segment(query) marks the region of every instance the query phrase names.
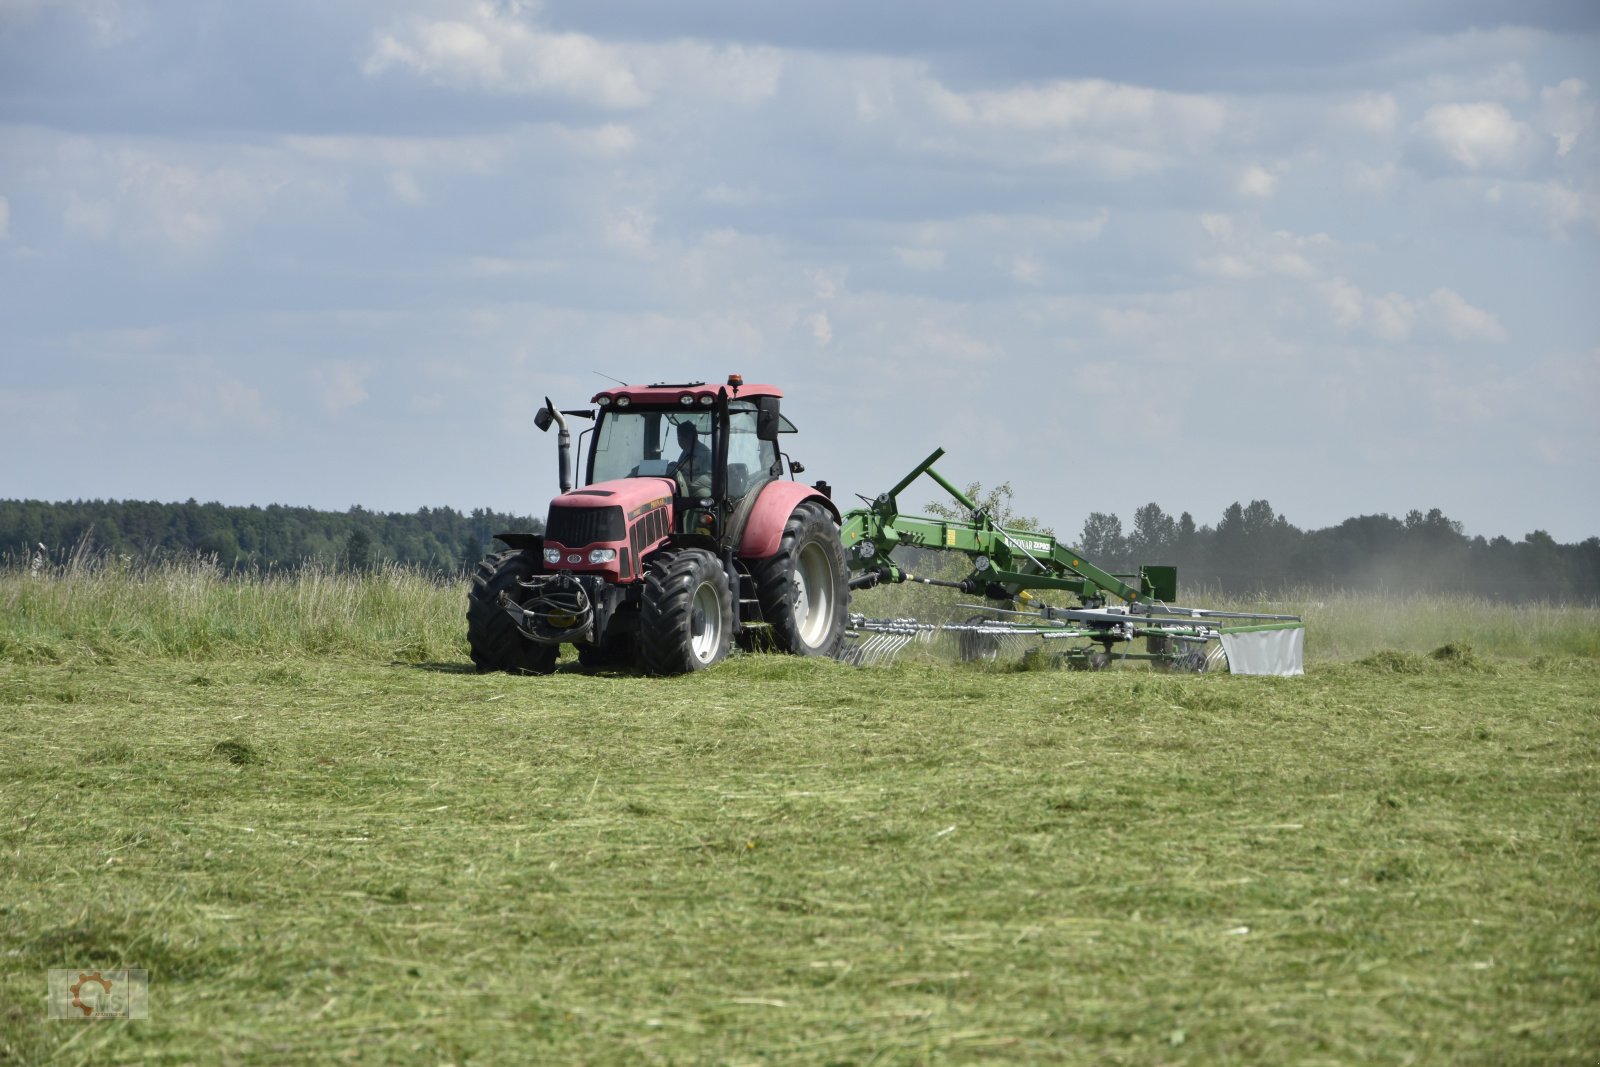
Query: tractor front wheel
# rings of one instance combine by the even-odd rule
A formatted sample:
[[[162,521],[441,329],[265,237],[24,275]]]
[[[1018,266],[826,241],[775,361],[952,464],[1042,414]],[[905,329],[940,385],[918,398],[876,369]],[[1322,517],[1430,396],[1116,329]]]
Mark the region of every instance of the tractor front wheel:
[[[677,675],[700,670],[724,660],[730,648],[733,628],[732,600],[728,580],[717,557],[705,549],[692,548],[659,553],[648,566],[643,585],[640,612],[639,652],[643,668],[653,675]]]
[[[763,616],[770,626],[779,650],[803,656],[832,656],[839,650],[846,627],[850,593],[839,531],[829,514],[814,504],[799,504],[786,524],[776,553],[754,568],[756,591]]]
[[[504,671],[516,674],[548,674],[554,671],[560,646],[533,642],[524,636],[500,603],[501,593],[520,604],[527,596],[529,591],[519,583],[538,572],[530,555],[519,549],[488,555],[477,566],[470,585],[467,614],[469,650],[477,671],[481,673]]]

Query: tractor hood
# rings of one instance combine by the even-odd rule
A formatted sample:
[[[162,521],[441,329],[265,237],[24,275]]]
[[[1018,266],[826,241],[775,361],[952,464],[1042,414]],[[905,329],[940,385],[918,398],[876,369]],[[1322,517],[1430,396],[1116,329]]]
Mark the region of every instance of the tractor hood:
[[[673,480],[664,478],[640,477],[613,480],[597,483],[556,496],[551,501],[551,509],[586,509],[620,507],[630,520],[637,512],[670,503],[674,488]]]

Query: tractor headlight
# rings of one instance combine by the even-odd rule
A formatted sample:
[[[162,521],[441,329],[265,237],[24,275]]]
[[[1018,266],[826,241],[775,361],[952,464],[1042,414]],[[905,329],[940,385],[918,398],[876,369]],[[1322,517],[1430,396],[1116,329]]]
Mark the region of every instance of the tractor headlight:
[[[547,564],[556,565],[560,564],[562,560],[562,554],[561,550],[552,548],[546,548],[543,552],[544,559]]]
[[[617,557],[617,550],[609,548],[597,548],[591,550],[588,554],[588,561],[592,564],[597,564],[610,563],[615,561]]]

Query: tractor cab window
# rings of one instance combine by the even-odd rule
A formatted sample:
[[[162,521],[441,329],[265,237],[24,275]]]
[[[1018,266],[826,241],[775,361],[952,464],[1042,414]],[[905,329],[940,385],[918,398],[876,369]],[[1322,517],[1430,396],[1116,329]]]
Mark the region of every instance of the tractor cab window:
[[[702,408],[690,410],[607,410],[602,413],[593,439],[589,483],[632,477],[662,477],[676,480],[681,494],[698,499],[712,496],[715,449],[713,412]],[[734,401],[729,404],[727,490],[729,498],[737,500],[779,475],[776,445],[757,437],[757,407],[753,402]]]
[[[712,433],[713,415],[708,411],[638,411],[605,411],[596,430],[591,460],[589,483],[632,477],[658,477],[675,478],[680,472],[693,495],[709,495],[711,491],[713,458]]]
[[[757,409],[755,403],[736,401],[729,404],[728,493],[730,499],[738,499],[776,477],[778,473],[777,451],[772,441],[761,441],[757,436]]]

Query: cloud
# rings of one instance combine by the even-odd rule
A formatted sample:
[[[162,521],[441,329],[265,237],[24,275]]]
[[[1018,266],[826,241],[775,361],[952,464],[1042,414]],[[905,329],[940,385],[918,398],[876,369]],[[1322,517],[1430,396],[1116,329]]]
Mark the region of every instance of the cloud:
[[[1395,292],[1370,295],[1342,276],[1316,283],[1315,287],[1336,325],[1343,330],[1361,329],[1384,343],[1397,344],[1409,342],[1419,332],[1431,337],[1476,344],[1499,344],[1509,339],[1509,333],[1491,312],[1472,304],[1452,289],[1436,288],[1425,298],[1414,298]]]
[[[604,240],[610,247],[636,255],[645,255],[651,251],[654,231],[658,219],[651,211],[641,205],[630,205],[607,213],[601,223]]]
[[[1196,261],[1196,270],[1203,276],[1234,282],[1258,278],[1278,278],[1297,281],[1318,278],[1321,272],[1314,260],[1333,246],[1334,242],[1325,234],[1302,235],[1286,230],[1267,230],[1256,220],[1248,218],[1238,221],[1229,216],[1217,213],[1205,213],[1199,219],[1200,226],[1211,239],[1211,250]]]
[[[420,205],[426,201],[426,195],[410,172],[398,171],[390,173],[388,180],[391,191],[397,201],[409,205]]]
[[[831,322],[825,311],[818,311],[810,313],[805,319],[812,336],[820,346],[830,345],[834,336]]]
[[[895,254],[900,263],[909,269],[917,271],[936,271],[944,266],[946,258],[945,250],[934,248],[917,248],[895,247]]]
[[[1539,118],[1540,127],[1557,140],[1557,156],[1566,157],[1571,153],[1581,137],[1593,139],[1597,120],[1597,105],[1587,98],[1587,84],[1579,78],[1568,78],[1557,85],[1543,89],[1540,95],[1541,104]]]
[[[9,238],[10,234],[10,207],[9,200],[4,196],[0,194],[0,240]]]
[[[327,412],[336,414],[364,403],[369,397],[365,382],[374,369],[372,364],[343,361],[334,361],[316,367],[311,374],[318,401]]]
[[[47,11],[56,10],[66,12],[78,24],[88,31],[90,42],[97,47],[109,47],[134,36],[145,23],[137,4],[124,3],[120,0],[0,0],[0,21],[10,20],[15,24],[27,24]]]
[[[439,85],[510,94],[548,93],[576,98],[606,108],[639,108],[650,99],[618,50],[584,34],[542,32],[484,3],[464,13],[463,19],[414,20],[378,35],[362,69],[368,76],[377,76],[398,68]]]
[[[1532,93],[1522,64],[1515,61],[1475,65],[1465,73],[1439,74],[1428,77],[1423,84],[1423,93],[1437,100],[1458,100],[1464,98],[1475,98],[1495,100],[1523,101],[1529,99]]]
[[[1259,165],[1251,165],[1240,177],[1237,188],[1241,195],[1262,199],[1271,198],[1277,190],[1278,180],[1276,175]]]
[[[293,211],[326,206],[339,198],[338,182],[306,170],[288,153],[251,146],[216,146],[150,138],[62,136],[31,129],[16,139],[35,161],[25,174],[44,203],[52,205],[66,232],[96,240],[160,247],[185,255],[209,254],[231,231],[264,223]]]
[[[749,105],[772,97],[783,69],[782,54],[771,48],[733,44],[720,47],[688,39],[659,44],[608,43],[585,33],[549,31],[533,23],[519,6],[456,3],[457,17],[432,19],[413,17],[377,34],[361,68],[372,78],[399,71],[443,87],[498,95],[559,97],[610,110],[638,110],[664,97],[686,97]]]
[[[1430,108],[1411,131],[1423,158],[1442,162],[1470,172],[1520,172],[1530,164],[1539,150],[1539,139],[1531,127],[1515,118],[1503,104],[1491,102],[1438,105]]]
[[[267,404],[259,390],[236,379],[222,379],[211,381],[184,381],[174,390],[166,390],[150,399],[146,413],[157,422],[174,424],[199,434],[210,434],[242,428],[259,431],[271,430],[280,422],[280,414]]]
[[[907,88],[927,102],[932,119],[970,139],[954,143],[970,151],[1056,166],[1079,168],[1110,177],[1126,177],[1159,172],[1176,166],[1179,160],[1209,151],[1223,135],[1229,119],[1228,106],[1221,99],[1206,95],[1179,93],[1100,80],[1065,80],[999,90],[953,91],[926,76]]]
[[[1392,135],[1396,128],[1399,112],[1399,107],[1393,94],[1388,92],[1369,92],[1337,103],[1331,109],[1331,118],[1336,126],[1371,137],[1386,138]]]
[[[1508,332],[1491,313],[1468,303],[1461,295],[1450,289],[1440,288],[1434,290],[1427,299],[1425,309],[1432,323],[1449,336],[1458,341],[1482,343],[1502,343],[1509,338]]]
[[[1345,167],[1345,187],[1351,191],[1379,195],[1386,193],[1393,187],[1397,172],[1395,164],[1391,162],[1371,164],[1360,161],[1351,161]]]

